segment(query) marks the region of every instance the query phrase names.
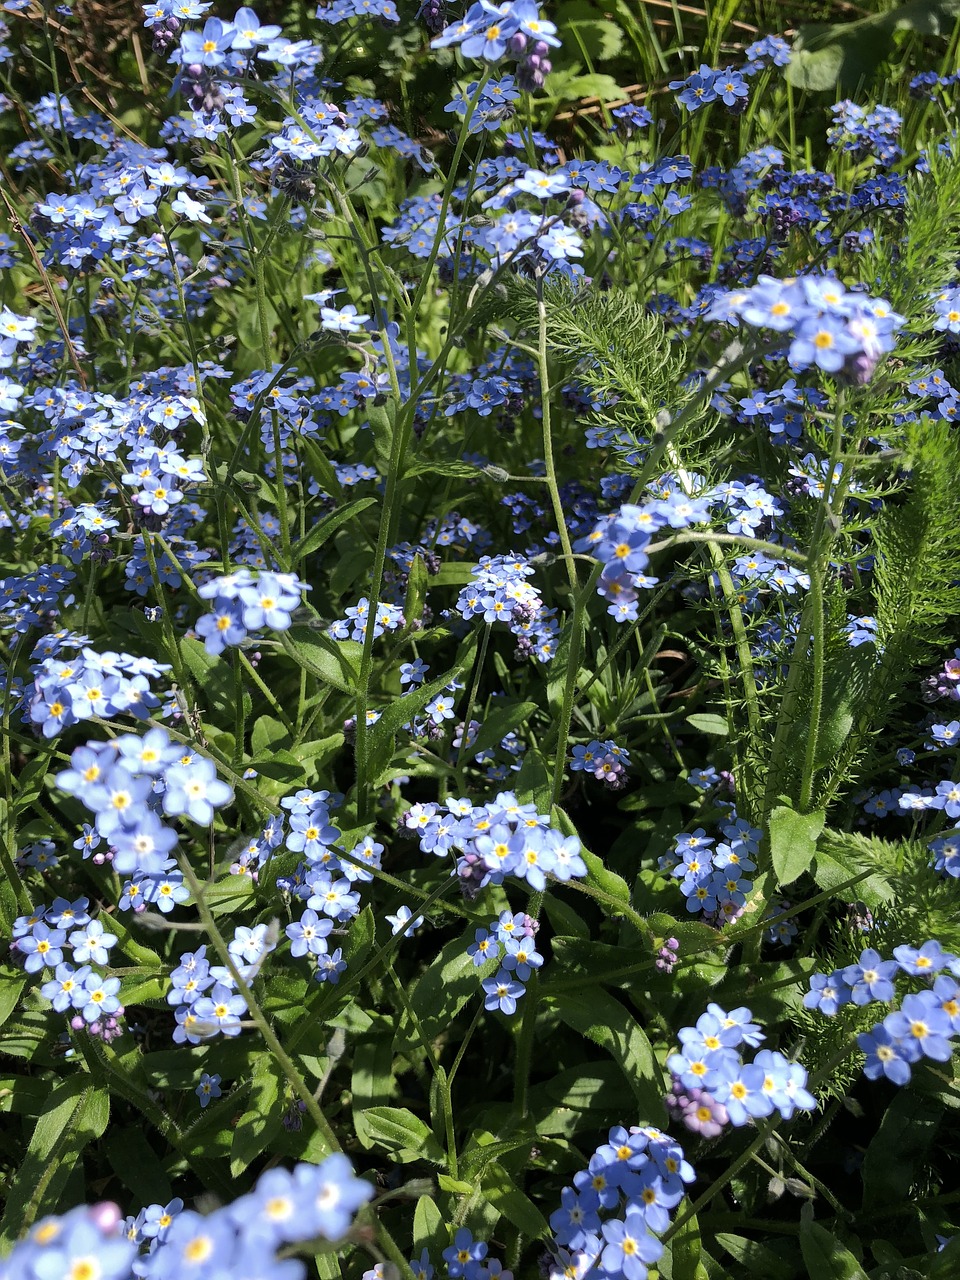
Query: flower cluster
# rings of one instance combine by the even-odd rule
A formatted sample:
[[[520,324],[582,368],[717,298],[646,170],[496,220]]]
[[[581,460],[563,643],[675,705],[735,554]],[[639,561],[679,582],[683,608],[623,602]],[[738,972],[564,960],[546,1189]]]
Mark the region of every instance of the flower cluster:
[[[597,587],[597,593],[610,602],[607,612],[617,622],[637,621],[639,592],[656,585],[659,579],[647,575],[645,571],[649,564],[647,549],[657,531],[666,528],[683,529],[695,524],[707,524],[711,517],[711,503],[719,500],[709,489],[696,494],[694,487],[700,477],[685,476],[682,480],[672,476],[664,476],[652,487],[660,496],[639,506],[633,503],[622,504],[616,513],[602,518],[589,533],[575,540],[574,550],[591,554],[604,565]]]
[[[370,624],[370,602],[366,597],[362,597],[356,606],[347,607],[345,618],[337,620],[329,627],[328,632],[334,639],[341,640],[351,639],[359,643],[363,642]],[[401,607],[382,601],[374,611],[373,630],[374,638],[378,638],[386,632],[395,632],[404,626],[405,620]]]
[[[503,1268],[502,1263],[490,1253],[488,1243],[475,1239],[469,1228],[461,1227],[455,1233],[449,1246],[442,1251],[442,1258],[446,1266],[446,1274],[454,1280],[513,1280],[513,1273]],[[435,1269],[431,1262],[428,1249],[424,1248],[419,1258],[411,1260],[410,1265],[416,1280],[433,1280]],[[363,1280],[385,1280],[382,1263],[364,1274]]]
[[[872,947],[862,952],[857,963],[833,971],[830,975],[815,974],[811,979],[809,992],[804,997],[804,1006],[831,1018],[845,1005],[862,1007],[874,1002],[891,1003],[896,999],[895,979],[904,974],[927,981],[922,990],[905,995],[899,1004],[869,1031],[858,1034],[857,1043],[865,1055],[864,1075],[871,1080],[885,1077],[900,1086],[910,1081],[912,1067],[924,1059],[945,1063],[952,1057],[952,1040],[960,1031],[960,957],[945,951],[936,940],[929,940],[917,948],[906,944],[894,947],[892,959],[884,959]]]
[[[670,82],[669,87],[677,92],[677,100],[692,113],[700,108],[718,99],[734,114],[740,114],[746,107],[749,87],[742,72],[727,68],[716,70],[702,64],[698,71],[684,80]]]
[[[678,1036],[681,1048],[667,1060],[672,1079],[671,1092],[665,1100],[669,1111],[679,1117],[688,1129],[705,1137],[716,1137],[728,1123],[737,1128],[777,1111],[787,1121],[799,1110],[814,1110],[818,1102],[807,1089],[807,1074],[802,1065],[773,1050],[760,1050],[748,1064],[744,1062],[739,1048],[744,1045],[757,1049],[765,1037],[745,1006],[728,1012],[711,1003],[693,1027],[683,1027]]]
[[[706,314],[708,319],[727,321],[738,319],[751,327],[771,330],[789,342],[786,352],[791,367],[800,371],[815,367],[829,373],[843,373],[859,382],[867,382],[882,355],[894,349],[897,331],[904,322],[885,300],[872,298],[864,293],[848,291],[835,277],[808,275],[785,281],[764,274],[749,289],[725,292],[715,297]]]
[[[903,122],[899,113],[891,107],[880,105],[867,109],[849,100],[844,100],[832,106],[833,124],[827,131],[827,141],[829,145],[860,158],[870,156],[884,166],[892,165],[903,156],[898,143]]]
[[[45,738],[51,738],[78,722],[95,718],[109,719],[127,714],[142,720],[158,711],[162,699],[151,690],[150,681],[171,670],[170,665],[122,652],[98,653],[85,644],[86,637],[65,636],[39,642],[36,652],[38,659],[32,666],[33,684],[24,697],[24,720],[39,729]],[[82,648],[79,655],[68,656],[68,651]],[[56,656],[40,656],[52,648]]]
[[[615,1126],[591,1156],[588,1164],[561,1193],[561,1206],[549,1218],[554,1237],[554,1261],[549,1273],[552,1280],[567,1275],[595,1274],[608,1280],[646,1280],[649,1270],[664,1254],[661,1237],[670,1226],[671,1216],[685,1195],[685,1187],[697,1177],[679,1144],[654,1126]]]
[[[11,957],[29,974],[50,975],[40,989],[40,994],[59,1013],[72,1013],[71,1026],[75,1029],[86,1028],[89,1034],[108,1041],[120,1032],[119,1021],[124,1011],[119,999],[120,979],[95,970],[92,965],[109,966],[111,949],[119,943],[117,936],[105,930],[102,920],[91,916],[87,897],[70,902],[58,897],[49,908],[36,908],[29,916],[18,917],[12,925]],[[64,958],[69,951],[71,960]]]
[[[212,579],[198,588],[198,595],[203,599],[213,601],[213,610],[199,619],[195,628],[209,654],[217,657],[229,646],[239,646],[250,633],[267,629],[282,632],[290,627],[293,613],[300,605],[301,593],[309,588],[292,573],[264,572],[255,575],[243,567],[231,574]]]
[[[559,628],[552,611],[545,607],[539,592],[528,580],[535,570],[524,557],[509,554],[492,557],[483,555],[472,575],[470,584],[461,590],[456,607],[462,618],[468,621],[478,617],[486,623],[503,622],[517,638],[518,656],[532,656],[544,663],[554,656]]]
[[[525,993],[525,985],[533,973],[543,965],[543,957],[536,949],[536,937],[539,927],[539,923],[527,914],[506,911],[497,919],[490,922],[489,929],[478,928],[475,933],[475,940],[467,949],[477,967],[499,959],[500,966],[496,974],[482,981],[485,998],[485,1008],[489,1011],[499,1010],[509,1016],[516,1012],[517,1002]]]
[[[43,1218],[0,1264],[1,1280],[49,1280],[50,1276],[96,1277],[100,1280],[127,1280],[132,1273],[145,1280],[188,1274],[198,1280],[211,1280],[237,1269],[278,1280],[306,1280],[307,1266],[288,1255],[289,1246],[315,1239],[340,1242],[350,1230],[357,1211],[373,1197],[374,1187],[356,1176],[347,1157],[337,1152],[316,1165],[303,1162],[290,1171],[275,1167],[261,1176],[252,1191],[206,1215],[184,1208],[181,1199],[149,1206],[125,1220],[116,1204],[104,1203],[76,1208],[60,1216]]]
[[[431,43],[432,49],[457,45],[465,58],[494,63],[509,55],[517,59],[517,75],[522,88],[533,90],[542,87],[551,66],[548,56],[551,47],[560,47],[555,25],[541,18],[537,0],[505,0],[500,5],[490,0],[477,0],[468,10],[463,19],[446,27]]]
[[[587,868],[580,854],[580,842],[576,836],[567,836],[552,827],[550,816],[538,813],[535,804],[519,804],[513,792],[503,792],[486,805],[475,805],[467,799],[451,801],[447,805],[417,803],[408,808],[401,820],[402,829],[418,837],[421,850],[441,858],[453,853],[457,855],[455,871],[465,894],[472,897],[489,884],[501,884],[507,875],[526,881],[533,890],[543,891],[548,878],[561,882],[586,876]]]
[[[215,810],[232,802],[233,789],[217,777],[214,762],[173,742],[163,728],[155,728],[142,735],[122,735],[108,742],[90,742],[76,748],[70,756],[71,767],[58,773],[56,783],[65,794],[75,797],[96,816],[88,838],[84,838],[85,852],[92,852],[105,840],[115,870],[132,878],[124,884],[119,907],[140,912],[150,903],[166,914],[190,895],[171,853],[179,838],[175,829],[164,824],[160,816],[187,817],[200,826],[211,826]]]
[[[660,858],[659,869],[679,881],[679,887],[686,900],[686,909],[692,913],[702,911],[707,919],[719,925],[738,919],[754,886],[748,875],[756,869],[755,857],[758,853],[762,832],[737,817],[731,807],[730,817],[719,825],[719,830],[724,838],[719,844],[702,828],[675,836],[674,849]]]
[[[612,740],[599,740],[595,739],[584,745],[574,745],[570,760],[570,768],[572,772],[588,772],[595,778],[603,782],[612,790],[618,790],[626,784],[625,771],[630,765],[629,751]]]

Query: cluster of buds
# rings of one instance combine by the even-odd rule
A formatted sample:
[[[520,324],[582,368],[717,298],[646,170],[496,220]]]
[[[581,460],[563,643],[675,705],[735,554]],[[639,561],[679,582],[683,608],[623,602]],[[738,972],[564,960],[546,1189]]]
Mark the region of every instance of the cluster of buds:
[[[630,762],[626,750],[610,740],[601,741],[595,739],[585,746],[574,746],[569,768],[574,772],[582,771],[589,773],[598,780],[603,782],[610,790],[621,790],[626,784],[626,767]]]
[[[686,1088],[678,1077],[674,1075],[670,1093],[663,1099],[670,1117],[682,1122],[687,1129],[705,1138],[717,1137],[729,1122],[729,1115],[725,1106],[717,1101],[707,1090],[700,1088]]]
[[[945,698],[956,701],[960,701],[960,649],[956,649],[953,658],[946,660],[941,671],[926,678],[923,683],[923,698],[925,702],[932,702]]]
[[[221,110],[225,103],[222,87],[215,74],[215,68],[204,66],[199,63],[184,63],[176,77],[174,87],[182,92],[191,110],[199,113],[212,114]]]
[[[85,1031],[92,1037],[101,1040],[105,1043],[109,1043],[122,1034],[123,1029],[120,1020],[125,1012],[122,1005],[114,1013],[107,1015],[92,1022],[86,1022],[82,1016],[78,1014],[70,1019],[70,1027],[75,1031]]]
[[[518,58],[516,70],[517,86],[523,91],[534,92],[542,88],[548,75],[552,69],[552,63],[549,58],[550,45],[542,40],[531,40],[521,32],[517,31],[510,39],[508,46],[509,52]]]
[[[678,961],[679,941],[673,937],[666,939],[658,951],[655,966],[659,971],[670,974]]]
[[[416,17],[422,20],[428,32],[432,35],[439,35],[444,29],[446,25],[446,5],[445,0],[424,0],[417,12]]]
[[[152,27],[152,49],[154,53],[161,55],[169,54],[174,47],[178,44],[182,25],[179,19],[170,15]]]

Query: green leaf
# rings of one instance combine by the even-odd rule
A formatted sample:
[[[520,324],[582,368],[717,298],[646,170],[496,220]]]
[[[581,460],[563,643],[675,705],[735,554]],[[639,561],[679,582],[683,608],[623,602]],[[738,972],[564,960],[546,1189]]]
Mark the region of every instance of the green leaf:
[[[538,704],[530,700],[508,705],[496,704],[496,709],[484,718],[476,740],[467,750],[467,754],[474,756],[498,745],[503,738],[530,717],[537,709]]]
[[[202,642],[191,638],[183,638],[181,642],[181,651],[184,662],[190,673],[202,687],[221,661],[221,657],[210,655]]]
[[[585,98],[598,98],[606,102],[610,102],[622,99],[626,96],[623,90],[611,76],[603,73],[579,74],[578,67],[568,70],[554,71],[548,79],[542,91],[545,97],[553,101],[575,102]]]
[[[23,970],[16,970],[4,965],[0,970],[0,1027],[4,1024],[14,1011],[27,980]]]
[[[43,791],[45,777],[48,765],[47,757],[45,754],[29,762],[18,774],[16,791],[11,808],[11,815],[15,816],[24,812]]]
[[[624,35],[617,23],[599,15],[597,10],[586,0],[568,0],[559,7],[554,20],[563,33],[569,33],[570,40],[596,64],[608,61],[622,53]]]
[[[279,1069],[271,1054],[264,1052],[256,1055],[247,1111],[241,1117],[233,1133],[230,1156],[230,1171],[233,1178],[238,1178],[265,1149],[280,1129],[284,1110],[283,1104],[284,1088]]]
[[[580,854],[587,868],[586,883],[598,889],[617,901],[629,907],[631,903],[631,893],[628,884],[621,876],[605,867],[601,859],[581,846]],[[563,809],[554,805],[553,816],[557,826],[565,836],[578,835],[575,825]]]
[[[391,460],[391,450],[397,415],[397,404],[395,398],[389,397],[382,403],[368,403],[366,410],[368,421],[373,434],[375,459],[379,469],[383,474],[388,470]]]
[[[369,776],[375,778],[388,766],[394,752],[396,735],[404,724],[414,719],[433,698],[442,693],[450,682],[462,674],[463,667],[458,665],[429,683],[398,698],[385,708],[378,721],[369,728],[368,743]]]
[[[291,549],[291,564],[296,565],[303,559],[316,551],[343,526],[369,507],[377,505],[379,499],[372,497],[365,497],[353,501],[331,512],[324,517]]]
[[[769,826],[773,869],[780,887],[788,886],[798,879],[810,866],[816,853],[816,843],[825,825],[825,812],[819,811],[808,814],[801,814],[786,806],[778,806],[771,811]]]
[[[394,1028],[390,1019],[378,1018],[376,1024],[380,1032],[356,1044],[353,1051],[353,1067],[351,1085],[352,1105],[355,1110],[363,1110],[376,1105],[388,1103],[394,1091],[393,1055],[393,1042]]]
[[[8,1181],[5,1211],[0,1222],[0,1242],[9,1244],[29,1228],[40,1214],[54,1208],[84,1147],[104,1134],[109,1118],[109,1094],[93,1086],[88,1075],[78,1073],[70,1076],[50,1093],[45,1110],[36,1123],[25,1155],[16,1176]]]
[[[361,646],[354,641],[335,641],[323,632],[305,625],[294,625],[281,634],[281,641],[285,650],[294,658],[297,663],[324,683],[332,686],[342,692],[350,693],[355,689],[359,670],[359,657]]]
[[[837,91],[852,92],[875,77],[886,58],[895,52],[895,37],[898,31],[911,31],[921,35],[948,36],[960,11],[958,0],[913,0],[884,13],[871,15],[856,21],[840,23],[814,23],[802,25],[793,41],[793,53],[784,75],[794,87],[813,92]]]
[[[443,587],[448,586],[464,586],[470,582],[477,566],[471,562],[463,562],[452,561],[441,564],[437,573],[432,575],[430,579],[431,585]]]
[[[762,1280],[784,1280],[785,1272],[783,1259],[771,1249],[760,1243],[735,1234],[719,1233],[715,1237],[718,1244],[746,1269],[749,1275],[758,1277]]]
[[[116,1175],[124,1186],[145,1206],[152,1203],[166,1204],[172,1197],[171,1185],[157,1155],[140,1126],[131,1125],[111,1129],[102,1140],[102,1146]]]
[[[204,901],[215,916],[233,913],[251,905],[256,895],[256,887],[248,875],[229,875],[223,879],[204,888]]]
[[[686,717],[686,722],[696,729],[705,734],[716,736],[729,736],[729,726],[725,717],[711,713],[697,713]]]
[[[415,1209],[413,1229],[413,1254],[417,1258],[426,1248],[432,1257],[439,1257],[448,1242],[448,1231],[446,1225],[433,1197],[425,1194],[419,1198]]]
[[[519,1190],[513,1177],[499,1163],[493,1162],[484,1171],[481,1186],[487,1201],[526,1236],[532,1239],[537,1239],[549,1233],[548,1223],[532,1200]]]
[[[683,1226],[672,1238],[665,1254],[658,1265],[659,1272],[665,1280],[702,1280],[707,1274],[701,1262],[701,1232],[696,1214],[684,1221]]]
[[[871,871],[871,859],[863,855],[865,851],[852,844],[858,837],[849,835],[832,835],[828,847],[817,849],[813,870],[814,879],[820,888],[831,892],[844,901],[851,902],[861,901],[872,910],[895,900],[896,894],[894,888],[880,870]],[[885,846],[892,850],[890,843],[877,841],[880,850]],[[896,863],[888,858],[888,865],[895,870]],[[851,841],[850,848],[844,848],[842,841]]]
[[[543,994],[549,994],[554,985],[560,990],[574,986],[578,980],[597,985],[626,983],[649,963],[649,957],[630,949],[576,937],[557,935],[550,941],[554,963],[540,981],[540,989]]]
[[[448,943],[416,983],[410,996],[412,1008],[418,1017],[428,1039],[432,1039],[448,1029],[455,1016],[471,998],[479,999],[482,994],[472,958],[466,954],[466,948],[474,939],[475,928],[471,925],[461,937]]]
[[[257,719],[251,734],[251,749],[254,757],[266,756],[275,750],[289,748],[291,744],[291,738],[288,730],[281,721],[268,715],[262,715]]]
[[[404,618],[409,626],[414,620],[422,620],[424,606],[427,590],[430,584],[430,578],[424,557],[421,553],[417,552],[412,559],[408,575],[403,611]]]
[[[868,1280],[867,1275],[853,1254],[843,1246],[833,1233],[818,1225],[813,1218],[813,1206],[808,1202],[802,1208],[799,1238],[803,1257],[810,1280]]]
[[[675,937],[680,944],[680,951],[682,955],[725,949],[729,945],[718,931],[700,920],[679,920],[664,912],[657,912],[647,918],[647,923],[653,935],[657,938]]]
[[[448,1175],[440,1174],[438,1177],[438,1185],[440,1189],[451,1194],[460,1195],[471,1195],[474,1190],[473,1186],[469,1183],[458,1179],[454,1179]]]
[[[904,1202],[920,1170],[929,1167],[928,1156],[943,1116],[943,1109],[939,1102],[926,1098],[912,1090],[900,1090],[895,1094],[883,1114],[879,1127],[871,1140],[864,1156],[861,1174],[864,1186],[863,1208],[881,1210],[884,1205]]]
[[[828,766],[841,750],[849,736],[856,718],[867,700],[870,681],[877,664],[876,647],[869,643],[851,649],[847,647],[828,661],[825,676],[823,706],[817,739],[814,769],[818,771]]]
[[[532,746],[524,755],[520,771],[515,777],[514,789],[521,803],[534,803],[540,812],[548,812],[552,799],[552,792],[550,776],[546,761],[538,748]]]
[[[819,48],[794,48],[785,76],[793,86],[811,92],[822,92],[831,91],[835,88],[843,72],[846,61],[844,45],[838,42]]]
[[[404,478],[411,478],[420,475],[437,475],[449,478],[466,479],[476,479],[482,474],[482,470],[475,465],[457,460],[429,461],[416,462],[403,470]]]
[[[384,1107],[371,1108],[353,1113],[357,1137],[365,1148],[378,1146],[386,1150],[403,1164],[422,1159],[443,1166],[446,1161],[445,1155],[427,1125],[406,1108]]]
[[[646,1035],[626,1008],[609,993],[598,987],[586,987],[582,992],[558,994],[549,1000],[563,1021],[604,1049],[617,1061],[638,1101],[641,1120],[660,1116],[665,1089],[661,1070]]]

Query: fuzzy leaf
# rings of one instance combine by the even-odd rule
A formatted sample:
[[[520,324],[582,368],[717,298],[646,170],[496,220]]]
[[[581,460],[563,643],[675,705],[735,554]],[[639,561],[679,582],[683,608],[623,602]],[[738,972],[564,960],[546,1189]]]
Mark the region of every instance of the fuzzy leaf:
[[[332,686],[342,692],[350,692],[355,688],[359,667],[359,645],[350,641],[335,641],[321,631],[302,625],[295,625],[281,634],[281,643],[298,664],[323,682]]]
[[[378,1146],[390,1152],[403,1164],[423,1159],[435,1164],[445,1164],[445,1155],[427,1125],[407,1109],[394,1107],[374,1107],[353,1113],[358,1140],[367,1148]]]
[[[316,551],[343,526],[369,507],[377,505],[378,499],[373,497],[366,497],[350,502],[345,506],[331,512],[324,517],[292,548],[291,557],[292,564],[296,565],[302,560]]]
[[[729,736],[729,726],[725,717],[712,713],[698,713],[686,717],[686,722],[702,733],[715,736]]]
[[[813,1206],[807,1202],[802,1208],[799,1238],[804,1261],[807,1267],[809,1280],[868,1280],[867,1275],[851,1252],[843,1246],[833,1233],[816,1223],[813,1218]]]
[[[800,814],[786,806],[778,806],[771,812],[769,825],[772,861],[778,884],[783,887],[793,884],[810,866],[816,852],[816,842],[824,827],[826,814],[820,811],[809,814]]]
[[[863,1160],[864,1208],[880,1211],[885,1204],[904,1202],[921,1169],[928,1168],[928,1156],[943,1116],[943,1109],[939,1102],[906,1089],[896,1093],[884,1112],[879,1127],[870,1142]]]
[[[231,1177],[237,1178],[246,1171],[253,1161],[268,1145],[280,1129],[283,1113],[283,1084],[278,1067],[271,1054],[263,1053],[256,1057],[247,1109],[241,1117],[233,1134],[230,1156]]]
[[[109,1119],[109,1094],[104,1090],[93,1087],[89,1075],[79,1072],[70,1076],[50,1093],[44,1113],[38,1119],[16,1177],[8,1182],[5,1210],[0,1225],[0,1241],[9,1244],[29,1228],[40,1214],[55,1207],[66,1183],[85,1146],[103,1135]]]
[[[562,1020],[608,1052],[619,1064],[638,1101],[640,1114],[648,1116],[659,1115],[665,1090],[661,1070],[647,1036],[627,1009],[609,993],[597,987],[586,987],[580,992],[558,994],[550,1002]]]
[[[449,1027],[454,1017],[471,997],[478,998],[479,984],[476,970],[471,957],[466,954],[466,948],[474,939],[474,928],[470,927],[461,938],[451,941],[418,980],[411,994],[411,1004],[429,1038],[433,1038]]]
[[[498,1163],[494,1162],[485,1169],[481,1183],[486,1200],[526,1236],[532,1239],[537,1239],[549,1233],[548,1223],[532,1200],[518,1189],[515,1178]]]
[[[527,720],[537,709],[537,703],[528,701],[504,705],[495,704],[494,710],[483,720],[475,742],[467,750],[470,755],[477,755],[483,751],[497,746],[506,735]]]
[[[463,666],[457,665],[432,681],[396,699],[384,709],[379,719],[370,727],[368,736],[369,770],[370,776],[376,778],[390,763],[396,744],[396,736],[404,724],[414,719],[433,698],[443,693],[450,682],[461,675]]]
[[[758,1277],[762,1280],[782,1280],[785,1274],[783,1259],[763,1244],[735,1234],[727,1233],[717,1233],[716,1242],[739,1263],[744,1267],[749,1275]]]
[[[434,1257],[439,1257],[443,1249],[448,1244],[448,1230],[433,1196],[425,1195],[418,1199],[414,1214],[413,1233],[413,1255],[418,1259],[424,1248]]]

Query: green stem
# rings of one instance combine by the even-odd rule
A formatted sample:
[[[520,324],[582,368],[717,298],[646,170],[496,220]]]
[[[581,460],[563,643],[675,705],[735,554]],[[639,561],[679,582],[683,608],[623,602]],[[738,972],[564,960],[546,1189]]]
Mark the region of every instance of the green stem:
[[[574,557],[556,473],[552,436],[551,394],[547,347],[547,313],[543,293],[543,276],[537,279],[538,349],[538,375],[540,384],[541,422],[546,480],[553,507],[555,519],[564,555],[570,590],[576,596],[579,586]]]
[[[262,1011],[252,989],[241,974],[205,900],[204,889],[187,858],[181,854],[178,858],[178,863],[196,902],[201,920],[208,932],[218,956],[229,972],[236,988],[243,998],[250,1016],[287,1079],[290,1085],[300,1098],[330,1152],[339,1152],[341,1148],[334,1132],[303,1076],[283,1047]]]

